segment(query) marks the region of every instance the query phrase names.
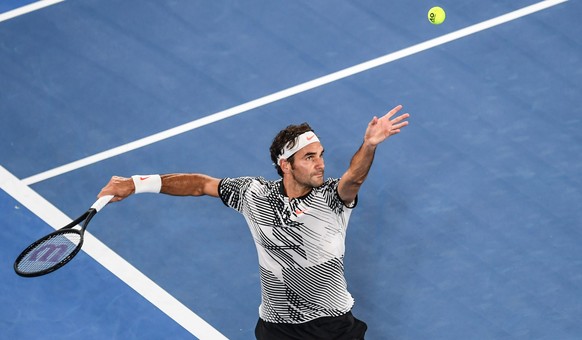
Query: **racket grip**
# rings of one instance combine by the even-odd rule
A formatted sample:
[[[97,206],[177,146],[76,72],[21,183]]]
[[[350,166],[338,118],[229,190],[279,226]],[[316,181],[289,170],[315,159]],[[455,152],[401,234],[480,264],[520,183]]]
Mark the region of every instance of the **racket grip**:
[[[96,212],[98,212],[106,205],[107,205],[114,196],[115,195],[105,195],[107,196],[100,197],[91,207],[91,208],[96,210]]]

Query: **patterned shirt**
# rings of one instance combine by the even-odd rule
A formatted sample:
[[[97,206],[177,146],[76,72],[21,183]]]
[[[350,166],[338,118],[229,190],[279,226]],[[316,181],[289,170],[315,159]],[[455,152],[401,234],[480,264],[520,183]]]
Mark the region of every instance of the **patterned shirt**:
[[[355,200],[351,207],[344,205],[337,192],[339,179],[329,179],[321,186],[302,197],[290,199],[285,195],[282,180],[270,181],[260,177],[223,178],[219,186],[219,193],[223,203],[244,215],[254,239],[258,254],[262,295],[262,302],[259,309],[259,315],[265,321],[277,323],[303,323],[323,316],[338,316],[346,313],[352,308],[354,301],[347,289],[343,264],[346,231],[352,208],[357,204]]]

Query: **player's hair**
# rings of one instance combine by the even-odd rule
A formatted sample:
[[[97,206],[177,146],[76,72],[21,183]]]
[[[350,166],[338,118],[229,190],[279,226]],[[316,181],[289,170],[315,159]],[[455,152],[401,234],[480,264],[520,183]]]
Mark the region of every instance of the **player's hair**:
[[[274,164],[278,174],[283,178],[283,173],[280,167],[277,163],[277,159],[282,153],[283,148],[289,143],[291,143],[288,147],[293,147],[296,141],[296,138],[302,134],[308,131],[314,131],[307,123],[303,123],[299,125],[290,125],[285,128],[278,133],[273,140],[270,149],[271,160],[272,160]],[[288,161],[293,164],[294,155],[290,157],[289,156]]]

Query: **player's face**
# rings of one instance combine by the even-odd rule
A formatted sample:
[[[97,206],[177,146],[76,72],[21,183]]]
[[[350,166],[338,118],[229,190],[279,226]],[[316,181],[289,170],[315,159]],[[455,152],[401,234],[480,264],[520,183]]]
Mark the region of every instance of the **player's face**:
[[[293,163],[291,167],[291,173],[298,184],[311,188],[318,187],[322,185],[324,181],[324,168],[325,168],[323,156],[324,150],[320,142],[315,142],[304,147],[295,154]]]

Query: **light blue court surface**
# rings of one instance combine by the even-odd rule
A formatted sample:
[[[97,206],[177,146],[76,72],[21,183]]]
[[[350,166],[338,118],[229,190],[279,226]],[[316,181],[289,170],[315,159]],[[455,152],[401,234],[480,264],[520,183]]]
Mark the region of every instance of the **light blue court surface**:
[[[111,176],[177,172],[201,172],[217,177],[252,175],[277,178],[267,152],[274,134],[287,125],[307,121],[313,126],[326,149],[326,176],[340,177],[358,147],[369,119],[401,103],[411,115],[409,127],[380,147],[350,223],[347,242],[346,271],[350,291],[356,300],[354,314],[368,323],[367,339],[579,339],[582,335],[582,75],[582,6],[579,1],[446,1],[439,3],[447,12],[446,23],[434,27],[425,17],[433,3],[404,1],[249,1],[245,2],[69,0],[0,21],[0,327],[3,339],[169,339],[213,338],[252,339],[261,297],[255,248],[243,218],[214,198],[183,198],[143,194],[104,208],[88,228],[97,241],[87,244],[84,252],[59,271],[41,278],[25,279],[14,275],[11,264],[24,246],[58,226],[65,216],[73,218],[85,211]],[[5,12],[28,3],[13,1],[0,7]],[[374,68],[365,63],[386,55]],[[347,68],[345,77],[334,73]]]

